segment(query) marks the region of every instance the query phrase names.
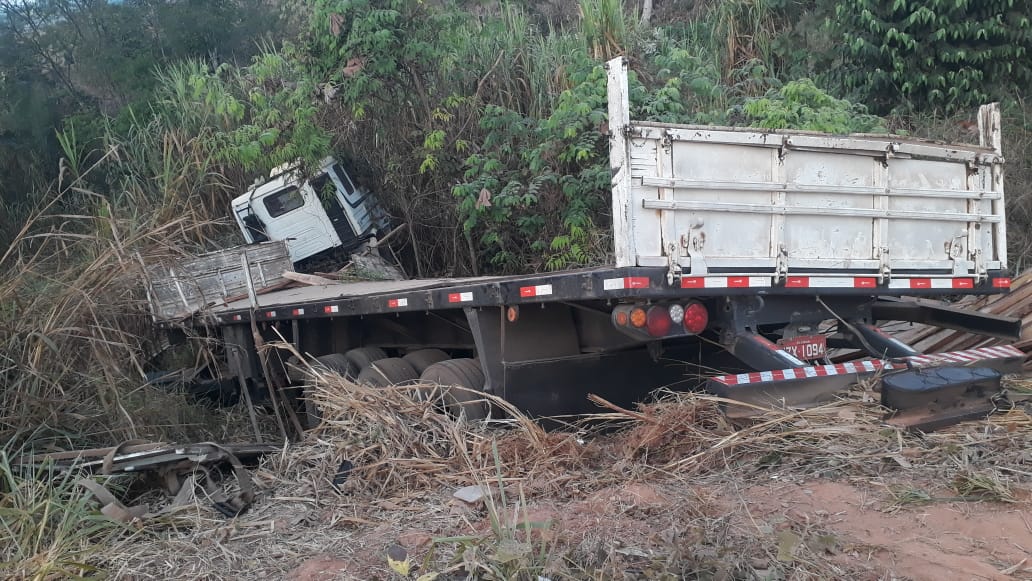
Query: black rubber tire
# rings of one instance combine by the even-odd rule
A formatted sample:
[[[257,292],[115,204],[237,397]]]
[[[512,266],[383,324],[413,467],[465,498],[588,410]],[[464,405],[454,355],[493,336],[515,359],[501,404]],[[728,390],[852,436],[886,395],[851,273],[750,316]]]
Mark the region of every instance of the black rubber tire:
[[[488,417],[489,408],[488,403],[475,393],[462,389],[447,389],[453,386],[481,391],[485,388],[485,377],[479,364],[472,359],[452,359],[432,364],[420,375],[420,382],[440,386],[443,390],[443,401],[449,414],[455,417],[463,416],[468,420],[480,420]]]
[[[344,355],[352,365],[353,377],[356,377],[372,363],[379,360],[387,358],[387,354],[381,349],[377,347],[364,347],[349,350]]]
[[[336,353],[331,353],[314,358],[312,365],[315,369],[320,370],[324,369],[335,372],[344,376],[354,375],[354,367],[344,354]]]
[[[286,376],[291,384],[300,384],[305,378],[306,368],[296,356],[290,356],[286,362]]]
[[[405,355],[403,359],[411,365],[420,376],[427,368],[436,363],[450,359],[450,356],[443,350],[430,348],[432,349],[422,349],[411,352]]]
[[[373,387],[385,387],[393,385],[400,385],[418,381],[420,376],[410,364],[401,358],[385,358],[372,363],[358,375],[357,383]]]

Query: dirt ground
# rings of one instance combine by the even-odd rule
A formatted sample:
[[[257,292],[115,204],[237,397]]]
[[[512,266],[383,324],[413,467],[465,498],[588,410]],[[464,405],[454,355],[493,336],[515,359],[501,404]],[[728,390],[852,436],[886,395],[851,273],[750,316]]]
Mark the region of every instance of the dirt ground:
[[[117,579],[423,580],[494,579],[566,580],[693,579],[1001,580],[1032,579],[1032,416],[1023,409],[931,434],[908,434],[886,427],[868,398],[860,396],[803,413],[792,412],[740,430],[728,427],[710,400],[681,394],[644,408],[618,429],[547,432],[521,422],[493,428],[462,427],[431,415],[417,403],[404,410],[368,394],[351,394],[354,398],[307,440],[265,460],[253,473],[260,494],[250,512],[228,521],[201,498],[183,512],[146,525],[119,546],[106,566]],[[473,486],[485,496],[466,501],[454,497],[458,489]],[[401,569],[388,566],[403,548]],[[355,467],[341,475],[342,458]]]
[[[856,579],[911,579],[915,581],[954,579],[1032,579],[1032,523],[1029,519],[1031,505],[1027,500],[1010,503],[933,501],[921,506],[895,510],[886,510],[883,490],[875,483],[814,480],[798,482],[777,482],[753,487],[725,499],[737,525],[747,530],[752,526],[759,534],[768,530],[804,530],[811,539],[830,534],[825,541],[834,555],[833,562],[853,571],[864,571]]]
[[[740,488],[692,487],[676,480],[616,485],[566,500],[539,498],[515,516],[522,521],[547,524],[547,539],[573,548],[569,553],[595,565],[581,579],[657,579],[702,578],[901,580],[923,581],[1032,579],[1032,504],[1026,499],[1013,502],[934,500],[918,506],[895,507],[883,482],[793,478],[788,477]],[[289,579],[297,581],[401,579],[387,567],[386,550],[392,543],[404,546],[418,563],[435,545],[451,548],[439,539],[484,534],[491,529],[486,509],[454,499],[444,490],[421,497],[381,501],[366,514],[355,516],[345,500],[319,508],[291,503],[291,498],[275,495],[262,499],[254,512],[231,525],[212,522],[208,531],[199,529],[181,537],[140,543],[151,550],[126,561],[118,576],[129,578],[185,578]],[[742,577],[729,567],[721,571],[722,547],[735,553],[726,562],[745,561],[753,575]],[[155,548],[164,553],[163,558],[147,557]]]

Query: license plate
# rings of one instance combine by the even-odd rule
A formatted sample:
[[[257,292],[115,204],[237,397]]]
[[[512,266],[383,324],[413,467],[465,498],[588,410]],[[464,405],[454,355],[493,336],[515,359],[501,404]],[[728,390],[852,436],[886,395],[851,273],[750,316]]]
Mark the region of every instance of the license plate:
[[[799,336],[787,339],[778,340],[777,344],[779,348],[791,354],[798,359],[803,360],[810,360],[821,359],[826,356],[827,348],[827,338],[823,335],[810,335],[808,336]]]

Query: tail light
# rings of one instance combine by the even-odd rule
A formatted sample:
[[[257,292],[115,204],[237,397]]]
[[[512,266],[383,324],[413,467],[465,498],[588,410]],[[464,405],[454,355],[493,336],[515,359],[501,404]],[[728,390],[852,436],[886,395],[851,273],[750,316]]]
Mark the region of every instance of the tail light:
[[[646,327],[648,318],[646,312],[643,308],[637,307],[630,311],[630,321],[632,326],[638,328]]]
[[[682,324],[684,317],[684,307],[678,304],[673,304],[669,306],[668,310],[670,318],[674,324]]]
[[[684,303],[638,304],[624,304],[615,306],[611,314],[611,321],[615,328],[628,335],[640,339],[652,338],[656,339],[682,337],[699,334],[707,328],[709,320],[708,311],[700,301],[690,300]]]
[[[670,333],[673,323],[669,310],[665,307],[661,306],[654,306],[648,309],[647,316],[646,327],[649,334],[654,337],[664,337]]]
[[[690,334],[699,334],[705,330],[708,324],[709,317],[708,312],[703,304],[698,302],[691,302],[684,306],[683,321],[684,330]]]

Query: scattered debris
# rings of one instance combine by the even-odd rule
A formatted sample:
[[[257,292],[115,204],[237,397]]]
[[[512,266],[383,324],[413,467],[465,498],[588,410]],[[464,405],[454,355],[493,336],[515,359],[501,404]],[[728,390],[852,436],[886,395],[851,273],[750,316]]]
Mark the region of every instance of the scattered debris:
[[[1012,280],[1010,290],[1007,294],[975,296],[965,296],[950,306],[997,315],[1022,318],[1021,339],[1017,342],[988,337],[963,331],[947,329],[937,326],[917,324],[901,324],[883,327],[887,331],[893,331],[894,337],[922,352],[933,353],[963,350],[989,346],[1012,345],[1027,353],[1032,352],[1032,271],[1028,271]],[[1030,365],[1026,360],[1026,370]]]
[[[146,504],[127,506],[118,500],[104,485],[88,476],[79,478],[78,485],[88,490],[101,505],[101,512],[110,518],[126,523],[134,522],[168,513],[193,501],[196,486],[202,487],[206,497],[217,511],[228,518],[235,518],[248,509],[255,498],[254,488],[249,474],[240,459],[253,460],[265,454],[278,451],[277,447],[261,444],[226,444],[204,443],[180,445],[132,440],[114,447],[38,454],[29,452],[18,457],[11,462],[14,466],[37,469],[50,466],[61,472],[79,470],[89,474],[109,475],[149,472],[155,473],[168,494],[174,497],[171,503],[159,510],[154,511]],[[216,486],[211,469],[228,463],[232,468],[238,484],[236,492],[230,494]]]
[[[307,274],[290,271],[286,271],[281,274],[283,278],[309,286],[321,286],[338,284],[338,281],[333,280],[312,274]]]
[[[477,484],[460,488],[453,493],[453,497],[469,504],[479,503],[485,498],[486,494],[485,488]]]

